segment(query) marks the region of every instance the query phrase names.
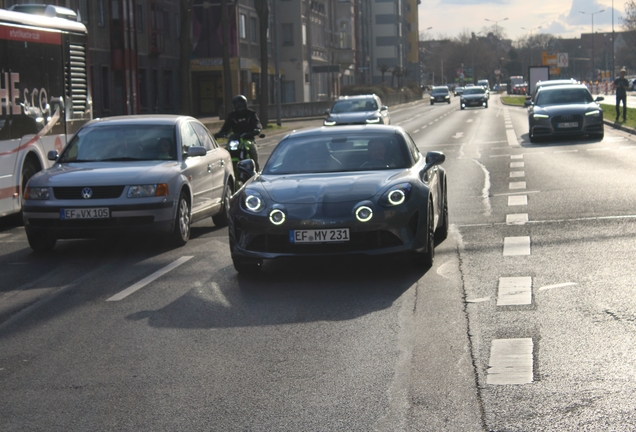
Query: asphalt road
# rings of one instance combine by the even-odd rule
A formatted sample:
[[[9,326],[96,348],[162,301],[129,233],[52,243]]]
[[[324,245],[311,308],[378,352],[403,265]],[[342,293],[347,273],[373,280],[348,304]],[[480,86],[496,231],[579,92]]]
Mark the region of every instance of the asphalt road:
[[[529,144],[525,109],[505,106],[493,95],[489,108],[460,110],[457,103],[430,106],[426,101],[392,108],[392,121],[410,131],[422,151],[442,150],[447,156],[451,234],[436,250],[435,266],[420,270],[403,258],[267,261],[259,277],[237,276],[228,253],[227,230],[206,221],[193,226],[191,241],[183,248],[171,249],[152,238],[60,241],[53,254],[41,257],[31,253],[22,228],[4,219],[0,226],[0,430],[195,430],[526,431],[633,430],[636,426],[634,364],[636,310],[633,259],[635,250],[636,142],[633,136],[607,127],[604,141],[578,139]],[[260,157],[265,160],[285,130],[259,141]],[[112,297],[133,286],[141,288],[118,301]],[[289,128],[319,125],[321,121],[302,121]]]

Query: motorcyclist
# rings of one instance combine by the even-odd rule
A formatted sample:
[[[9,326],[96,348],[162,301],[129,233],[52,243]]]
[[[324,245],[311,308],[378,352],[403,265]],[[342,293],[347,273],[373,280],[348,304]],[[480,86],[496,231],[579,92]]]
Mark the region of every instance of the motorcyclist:
[[[228,114],[222,127],[214,136],[216,138],[224,137],[231,132],[249,141],[247,151],[250,158],[254,160],[256,171],[260,170],[259,165],[257,148],[253,141],[255,137],[261,133],[262,127],[257,115],[255,111],[249,109],[247,103],[246,97],[242,95],[238,95],[233,98],[232,103],[234,110]]]

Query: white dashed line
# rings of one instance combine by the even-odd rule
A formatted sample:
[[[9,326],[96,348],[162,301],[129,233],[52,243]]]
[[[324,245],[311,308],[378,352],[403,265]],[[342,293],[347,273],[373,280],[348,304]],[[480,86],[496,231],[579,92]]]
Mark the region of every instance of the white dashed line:
[[[118,301],[123,299],[137,291],[158,278],[181,265],[194,257],[192,256],[184,256],[163,268],[145,278],[126,289],[115,295],[105,301]]]
[[[574,286],[578,284],[573,282],[569,282],[567,283],[566,283],[551,285],[540,287],[539,290],[540,291],[557,288],[567,287],[570,286]]]
[[[499,279],[499,285],[497,302],[497,306],[524,305],[528,305],[532,303],[532,277],[503,277]]]
[[[492,341],[490,354],[489,367],[487,377],[487,384],[494,385],[525,384],[533,382],[533,342],[531,338],[520,338],[518,339],[500,339]]]
[[[525,214],[510,214],[506,216],[506,224],[509,225],[523,225],[527,223],[528,221],[528,215],[527,213]]]
[[[519,237],[505,237],[504,239],[503,256],[516,256],[531,255],[531,244],[529,236],[521,236]]]
[[[520,155],[510,155],[510,159],[523,159],[524,155],[522,154]]]
[[[527,201],[528,199],[527,195],[521,195],[519,196],[509,196],[508,199],[508,206],[523,206],[527,205]]]
[[[511,172],[510,173],[510,178],[514,178],[525,177],[525,172],[523,171],[513,171]]]
[[[526,189],[526,182],[510,182],[509,185],[509,189],[513,190],[516,189]]]
[[[524,162],[511,162],[510,164],[510,168],[523,168],[525,164]]]

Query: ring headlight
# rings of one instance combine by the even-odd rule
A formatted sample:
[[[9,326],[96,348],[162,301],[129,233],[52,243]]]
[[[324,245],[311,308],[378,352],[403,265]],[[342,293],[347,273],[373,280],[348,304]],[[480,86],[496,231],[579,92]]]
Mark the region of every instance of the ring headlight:
[[[361,206],[356,209],[355,214],[357,219],[362,222],[366,222],[370,220],[372,218],[373,214],[373,213],[372,209],[366,206]]]
[[[280,225],[284,223],[286,218],[285,213],[279,209],[275,209],[270,212],[269,217],[270,222],[274,224],[275,225]]]
[[[404,192],[400,189],[398,189],[390,192],[388,196],[388,201],[393,205],[397,205],[402,204],[405,200],[406,196]]]
[[[264,202],[262,197],[259,192],[253,191],[246,191],[244,201],[244,205],[246,209],[252,212],[260,212],[265,207]]]

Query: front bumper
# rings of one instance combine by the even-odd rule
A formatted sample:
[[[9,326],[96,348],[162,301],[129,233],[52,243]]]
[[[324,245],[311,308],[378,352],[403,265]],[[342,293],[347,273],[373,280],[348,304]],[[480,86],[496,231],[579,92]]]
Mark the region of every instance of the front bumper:
[[[583,115],[577,115],[569,117],[567,122],[563,121],[560,116],[555,116],[550,118],[537,120],[530,118],[530,130],[533,136],[537,137],[560,136],[582,135],[593,134],[601,134],[604,130],[603,116],[602,114],[597,117],[587,117]],[[574,123],[579,124],[575,127],[562,128],[558,124],[569,123]]]

